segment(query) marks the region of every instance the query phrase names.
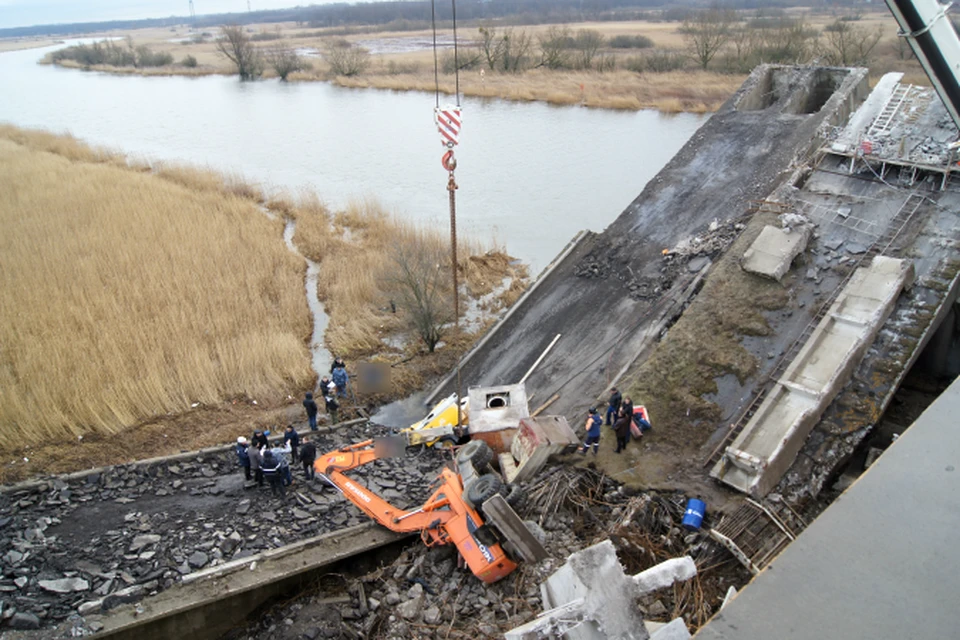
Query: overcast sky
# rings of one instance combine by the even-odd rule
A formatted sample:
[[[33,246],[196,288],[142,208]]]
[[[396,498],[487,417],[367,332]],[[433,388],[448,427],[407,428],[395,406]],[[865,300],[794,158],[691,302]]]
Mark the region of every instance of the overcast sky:
[[[0,28],[5,28],[46,24],[86,22],[167,17],[172,15],[189,16],[189,0],[0,0]],[[247,0],[193,0],[196,14],[208,14],[247,11]],[[299,5],[328,4],[342,0],[250,0],[251,10],[285,8]],[[351,4],[357,0],[345,0]]]

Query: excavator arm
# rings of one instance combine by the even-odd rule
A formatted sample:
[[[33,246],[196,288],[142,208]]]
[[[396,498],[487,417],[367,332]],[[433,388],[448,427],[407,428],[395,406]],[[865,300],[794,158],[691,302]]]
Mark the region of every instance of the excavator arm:
[[[363,441],[319,456],[314,463],[314,469],[363,512],[380,524],[396,532],[406,533],[419,531],[422,539],[428,546],[453,544],[473,573],[484,582],[492,583],[510,574],[518,566],[506,554],[494,532],[484,521],[480,513],[464,499],[463,481],[460,474],[448,468],[443,468],[436,482],[437,488],[420,508],[409,511],[395,507],[365,486],[348,477],[346,472],[377,460],[396,456],[398,449],[404,448],[394,438]]]
[[[321,455],[314,463],[315,470],[342,492],[344,496],[370,517],[380,524],[396,532],[407,533],[432,529],[450,519],[453,514],[449,509],[449,501],[443,495],[433,494],[424,505],[413,511],[407,511],[394,506],[366,487],[346,476],[345,472],[381,459],[395,457],[395,451],[391,444],[368,440]]]

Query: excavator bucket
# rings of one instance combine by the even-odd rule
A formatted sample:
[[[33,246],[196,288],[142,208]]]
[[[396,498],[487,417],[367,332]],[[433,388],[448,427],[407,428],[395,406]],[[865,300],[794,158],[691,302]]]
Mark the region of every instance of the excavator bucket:
[[[482,506],[482,510],[487,523],[493,526],[501,536],[505,550],[515,551],[522,560],[533,563],[545,559],[548,552],[506,501],[502,495],[497,494],[487,500]]]

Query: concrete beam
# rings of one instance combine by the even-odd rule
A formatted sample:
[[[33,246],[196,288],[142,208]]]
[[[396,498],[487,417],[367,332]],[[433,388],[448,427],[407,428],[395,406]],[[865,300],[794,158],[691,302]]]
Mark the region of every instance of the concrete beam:
[[[901,291],[912,284],[914,276],[912,262],[879,256],[868,265],[857,270],[779,381],[767,396],[750,421],[711,471],[711,476],[743,492],[762,498],[777,482],[790,465],[823,412],[850,377],[892,310]]]
[[[331,533],[297,544],[297,548],[285,553],[279,549],[248,559],[226,575],[218,575],[176,586],[135,604],[125,605],[102,616],[87,616],[87,620],[98,620],[104,627],[97,637],[115,640],[165,640],[171,638],[212,639],[220,637],[262,604],[294,588],[302,588],[313,578],[314,573],[340,561],[410,536],[394,533],[371,522]]]

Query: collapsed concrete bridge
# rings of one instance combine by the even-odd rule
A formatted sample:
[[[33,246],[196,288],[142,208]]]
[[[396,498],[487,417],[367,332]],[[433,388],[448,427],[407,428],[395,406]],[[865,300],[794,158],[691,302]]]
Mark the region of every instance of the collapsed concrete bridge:
[[[760,484],[730,480],[730,484],[761,497],[776,487],[794,497],[813,497],[871,430],[903,378],[952,308],[956,295],[960,232],[953,213],[960,208],[953,182],[958,169],[947,146],[957,133],[934,93],[901,88],[897,78],[885,79],[870,93],[865,69],[769,66],[758,67],[740,89],[697,133],[605,232],[578,236],[462,364],[461,375],[468,385],[504,384],[521,378],[555,336],[562,336],[525,381],[532,407],[550,401],[549,412],[565,415],[572,424],[617,381],[628,388],[639,364],[652,353],[673,323],[701,303],[720,264],[740,262],[745,252],[728,237],[715,241],[721,221],[732,220],[733,235],[755,238],[779,216],[812,229],[809,245],[788,256],[778,276],[788,303],[763,314],[769,330],[742,337],[741,344],[758,363],[754,374],[743,379],[720,375],[710,400],[731,423],[693,418],[703,436],[688,444],[684,458],[692,452],[721,479],[752,467],[765,478]],[[904,295],[906,280],[890,291],[881,316],[857,318],[829,308],[858,266],[868,267],[873,259],[894,260],[916,276],[916,284]],[[855,350],[834,365],[845,375],[824,374],[833,385],[812,391],[783,377],[798,356],[812,362],[806,343],[838,332],[815,328],[826,314],[835,326],[872,326],[857,338]],[[816,415],[798,404],[805,427],[790,430],[783,415],[766,425],[763,438],[742,432],[774,387],[816,399]],[[738,435],[778,454],[776,462],[732,445]],[[434,391],[434,396],[454,391],[451,378]],[[686,348],[695,362],[697,344]],[[867,130],[872,144],[860,146]],[[714,491],[704,475],[703,491]],[[922,143],[922,152],[904,153]]]
[[[801,452],[797,460],[777,461],[777,477],[765,477],[759,495],[771,490],[793,499],[814,496],[872,429],[907,371],[929,342],[951,341],[953,332],[937,333],[939,325],[951,325],[960,261],[959,193],[953,186],[952,157],[927,153],[921,161],[899,153],[898,130],[904,139],[925,127],[936,144],[944,145],[957,132],[937,114],[937,102],[930,99],[922,112],[886,108],[892,96],[905,95],[892,80],[881,84],[889,96],[869,92],[865,69],[763,66],[755,71],[741,89],[695,136],[604,233],[580,235],[463,363],[462,376],[470,386],[509,384],[522,378],[558,334],[562,336],[525,381],[531,407],[550,402],[549,412],[575,418],[614,382],[629,381],[633,368],[655,350],[673,323],[701,303],[722,261],[740,262],[738,235],[755,237],[782,213],[802,216],[813,228],[799,268],[788,263],[780,279],[790,298],[787,307],[766,313],[770,334],[744,337],[743,345],[759,362],[754,374],[742,380],[728,375],[709,400],[737,417],[729,429],[726,422],[702,425],[708,436],[690,446],[699,455],[676,463],[704,470],[740,448],[736,441],[774,388],[810,391],[785,375],[824,315],[849,324],[852,313],[828,311],[836,293],[868,256],[909,262],[916,279],[908,293],[895,295],[856,358],[846,361],[850,382],[840,382],[831,398],[820,397],[819,419],[789,444]],[[75,557],[51,555],[66,579],[94,576],[105,597],[127,588],[123,571],[80,565]],[[99,545],[123,540],[119,553],[136,565],[151,566],[156,556],[113,531],[102,517]],[[329,516],[334,529],[361,523],[354,514],[312,497],[292,509]],[[136,629],[150,611],[164,608],[163,599],[146,602],[141,613],[125,604],[110,620],[117,632]],[[123,501],[111,503],[111,518],[136,513],[128,525],[145,536],[157,509],[136,509]],[[51,481],[39,499],[14,494],[11,508],[28,511],[32,500],[71,502],[68,485]],[[155,503],[184,493],[201,502],[209,490],[229,491],[209,477],[196,486],[183,482],[169,495],[150,494]],[[50,521],[19,534],[18,540],[32,544],[53,535],[62,523]],[[887,139],[875,138],[866,153],[850,126],[868,131],[880,116]],[[173,577],[146,569],[126,576],[155,590]],[[210,556],[238,542],[226,528],[214,525],[215,545],[201,551]],[[86,604],[101,612],[105,604],[77,597],[39,610],[65,612]],[[15,565],[0,587],[12,593],[31,582]],[[281,548],[300,542],[266,529],[257,544]],[[207,564],[180,552],[176,558],[186,576]],[[250,592],[227,576],[216,580],[224,595]],[[22,545],[5,562],[26,566]],[[874,116],[850,117],[862,104],[874,109]],[[105,488],[118,501],[125,482]],[[329,532],[301,526],[301,538]],[[449,380],[435,390],[434,396],[453,391]],[[280,574],[294,576],[302,567],[281,567]],[[751,453],[750,463],[763,468],[761,457]],[[898,151],[895,158],[882,154],[885,148]],[[72,581],[47,586],[68,589]],[[168,465],[153,474],[170,474]],[[385,488],[392,478],[379,475]],[[206,594],[216,602],[216,588]],[[200,524],[193,533],[209,531]]]

